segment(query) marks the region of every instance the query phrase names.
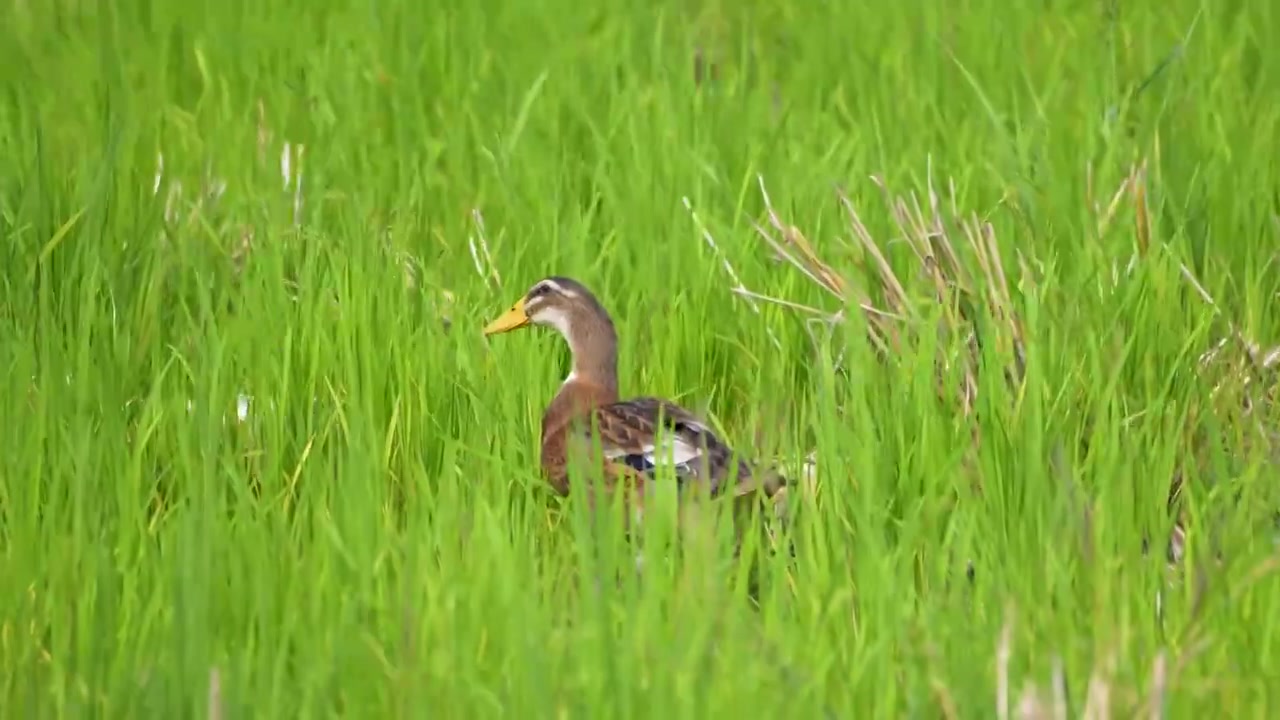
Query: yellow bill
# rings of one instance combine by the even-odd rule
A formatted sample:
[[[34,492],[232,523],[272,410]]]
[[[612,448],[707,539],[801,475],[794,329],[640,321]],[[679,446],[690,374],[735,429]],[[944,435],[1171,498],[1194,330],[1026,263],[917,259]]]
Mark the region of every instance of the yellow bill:
[[[486,336],[503,333],[523,327],[529,324],[530,320],[524,309],[524,299],[522,298],[515,303],[512,308],[486,326],[482,332]]]

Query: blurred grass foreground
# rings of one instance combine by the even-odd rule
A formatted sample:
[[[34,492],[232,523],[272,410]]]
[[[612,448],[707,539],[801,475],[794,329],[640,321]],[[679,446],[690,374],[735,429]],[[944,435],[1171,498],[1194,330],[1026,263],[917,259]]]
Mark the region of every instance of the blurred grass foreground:
[[[0,12],[0,365],[0,705],[6,717],[925,717],[968,718],[1271,717],[1280,699],[1277,406],[1280,180],[1280,56],[1268,50],[1280,13],[1266,3],[768,3],[234,2],[11,0]],[[595,290],[617,321],[623,394],[668,396],[700,412],[734,444],[778,463],[792,479],[780,532],[795,552],[649,551],[639,577],[626,538],[549,493],[538,475],[539,416],[567,370],[567,349],[547,332],[483,340],[478,330],[541,276],[570,275]]]

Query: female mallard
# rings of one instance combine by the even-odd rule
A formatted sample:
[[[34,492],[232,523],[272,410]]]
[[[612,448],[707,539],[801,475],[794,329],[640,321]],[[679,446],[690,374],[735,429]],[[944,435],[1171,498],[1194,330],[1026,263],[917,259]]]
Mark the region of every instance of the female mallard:
[[[598,447],[606,488],[621,485],[634,492],[633,501],[642,505],[644,487],[665,465],[683,489],[694,486],[714,497],[728,495],[739,498],[760,489],[770,498],[787,483],[779,473],[752,467],[692,413],[670,401],[652,397],[619,400],[617,385],[617,339],[612,319],[591,292],[578,281],[554,275],[538,282],[505,313],[483,329],[485,337],[537,324],[553,328],[567,341],[572,353],[572,370],[542,416],[541,443],[541,469],[553,488],[561,495],[568,495],[569,449],[579,442]]]

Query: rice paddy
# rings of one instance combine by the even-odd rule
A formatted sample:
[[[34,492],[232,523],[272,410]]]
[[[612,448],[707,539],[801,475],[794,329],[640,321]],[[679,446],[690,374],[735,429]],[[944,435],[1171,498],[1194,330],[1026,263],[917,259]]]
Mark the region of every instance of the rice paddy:
[[[899,6],[770,3],[350,2],[9,2],[0,25],[0,262],[0,708],[27,717],[897,717],[1268,717],[1280,691],[1280,584],[1277,580],[1280,169],[1280,60],[1265,49],[1280,17],[1259,3],[905,3]],[[697,412],[733,444],[779,467],[791,482],[767,533],[736,557],[723,533],[688,543],[675,534],[669,495],[646,515],[644,570],[636,573],[634,538],[547,487],[538,470],[539,416],[568,372],[569,348],[549,330],[484,339],[479,330],[541,277],[569,275],[595,291],[617,323],[622,394],[669,397]]]

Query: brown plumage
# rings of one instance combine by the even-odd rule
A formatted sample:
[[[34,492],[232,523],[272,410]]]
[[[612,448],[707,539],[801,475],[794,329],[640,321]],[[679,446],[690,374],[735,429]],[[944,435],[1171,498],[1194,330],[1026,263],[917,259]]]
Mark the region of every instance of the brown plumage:
[[[617,386],[617,342],[614,324],[593,294],[579,282],[554,275],[538,282],[508,311],[483,329],[486,337],[533,325],[552,327],[569,343],[573,357],[572,371],[542,416],[541,468],[548,481],[562,496],[569,493],[568,475],[571,455],[599,463],[607,488],[623,485],[632,503],[642,503],[644,486],[654,479],[661,465],[673,470],[683,496],[689,488],[711,497],[747,495],[759,490],[771,498],[787,481],[773,470],[754,467],[725,443],[699,418],[673,402],[649,396],[620,401]],[[597,441],[600,455],[576,456],[579,450],[595,451]]]

